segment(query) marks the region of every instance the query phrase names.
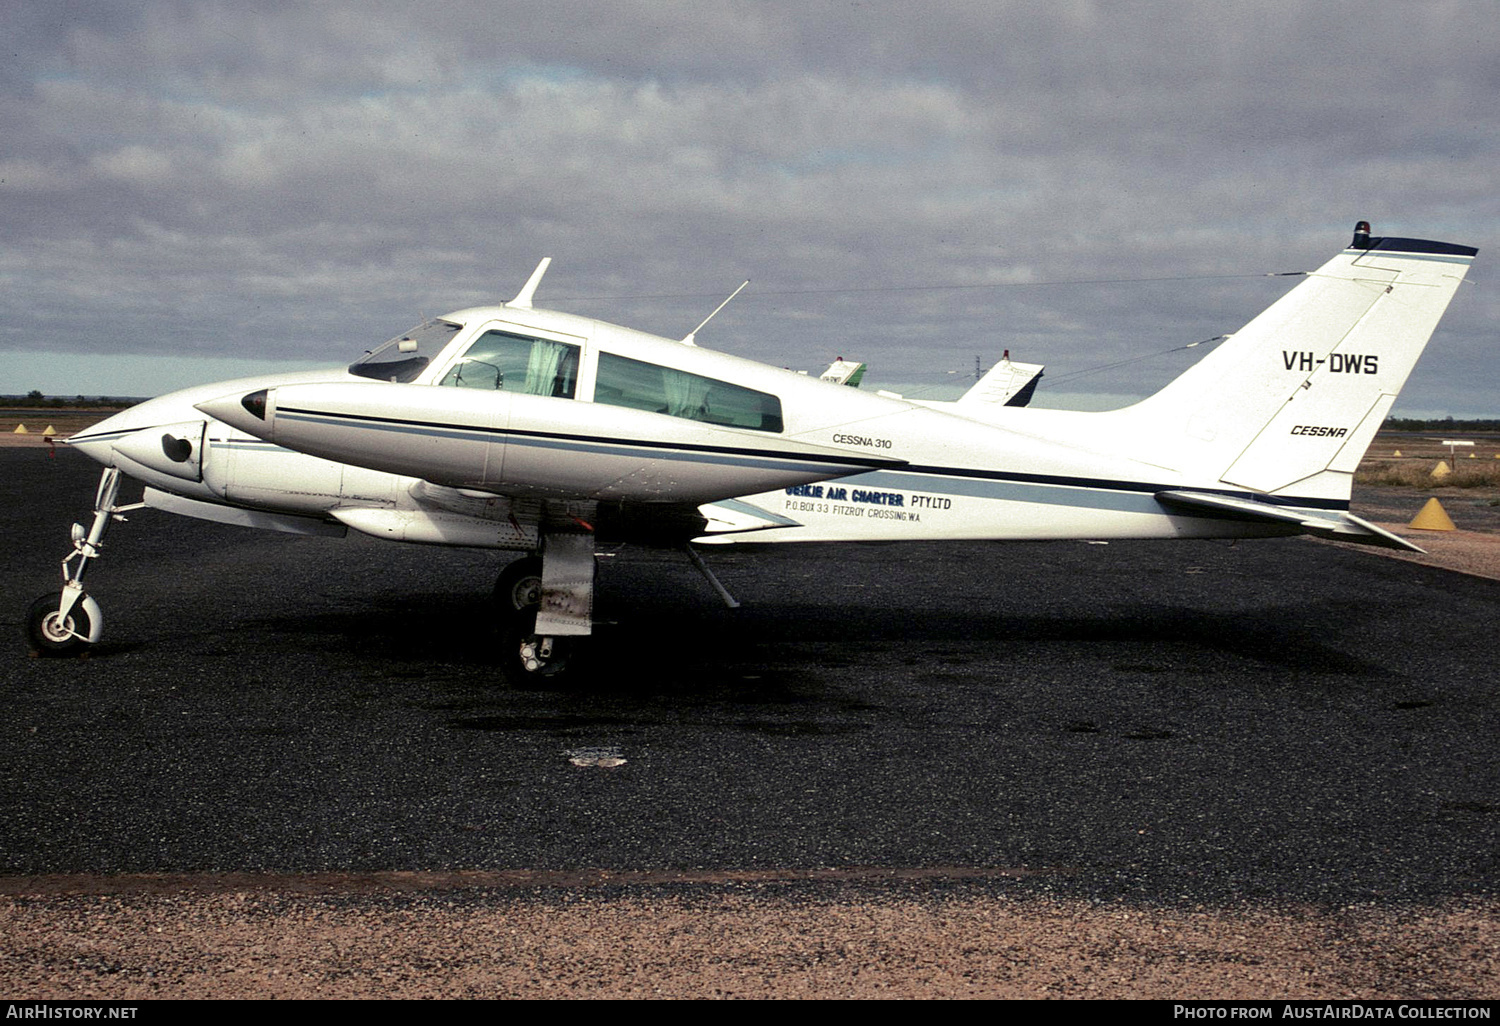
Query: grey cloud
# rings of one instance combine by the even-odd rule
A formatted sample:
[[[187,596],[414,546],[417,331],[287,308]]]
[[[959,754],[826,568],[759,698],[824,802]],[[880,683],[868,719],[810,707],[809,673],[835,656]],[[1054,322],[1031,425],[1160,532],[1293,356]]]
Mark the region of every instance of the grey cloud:
[[[833,348],[870,358],[885,380],[905,380],[1011,346],[1066,373],[1232,330],[1267,302],[1278,281],[1238,278],[1155,284],[1014,288],[1015,282],[1246,274],[1311,267],[1337,250],[1357,216],[1395,234],[1433,235],[1494,248],[1497,49],[1485,5],[1369,3],[976,5],[558,2],[545,5],[192,3],[30,6],[47,13],[4,14],[18,60],[0,78],[0,227],[7,235],[0,326],[7,344],[84,351],[239,351],[251,333],[257,355],[338,359],[416,317],[508,295],[543,253],[559,257],[540,298],[695,293],[700,298],[580,301],[576,309],[679,335],[746,275],[755,281],[703,341],[779,363],[817,366]],[[1480,344],[1497,309],[1487,291],[1467,289],[1414,385],[1432,406],[1460,391],[1444,364],[1446,348]],[[977,291],[767,295],[797,288],[1006,283]],[[1149,389],[1155,371],[1130,365],[1096,383],[1102,391]]]

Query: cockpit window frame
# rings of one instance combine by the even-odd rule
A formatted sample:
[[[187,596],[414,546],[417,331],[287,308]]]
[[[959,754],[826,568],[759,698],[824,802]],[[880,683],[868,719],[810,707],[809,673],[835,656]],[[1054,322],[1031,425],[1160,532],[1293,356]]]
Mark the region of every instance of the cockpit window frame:
[[[399,383],[411,383],[421,377],[433,363],[463,330],[463,325],[441,318],[432,318],[378,346],[347,367],[350,374],[375,380]],[[403,342],[416,344],[409,355],[400,355]],[[386,359],[389,355],[397,358]]]
[[[440,361],[435,361],[424,373],[424,381],[435,386],[454,387],[441,384],[465,358],[471,347],[489,333],[494,332],[523,339],[557,343],[577,348],[578,360],[573,368],[572,395],[566,398],[577,400],[588,395],[585,391],[587,371],[591,363],[591,341],[586,337],[565,332],[539,328],[515,321],[486,317],[469,321],[464,330]]]
[[[464,387],[572,399],[576,398],[583,348],[581,342],[546,338],[534,332],[499,327],[491,324],[484,327],[457,350],[440,375],[434,377],[433,384],[443,387]],[[465,379],[464,369],[472,364],[478,369],[473,381]]]

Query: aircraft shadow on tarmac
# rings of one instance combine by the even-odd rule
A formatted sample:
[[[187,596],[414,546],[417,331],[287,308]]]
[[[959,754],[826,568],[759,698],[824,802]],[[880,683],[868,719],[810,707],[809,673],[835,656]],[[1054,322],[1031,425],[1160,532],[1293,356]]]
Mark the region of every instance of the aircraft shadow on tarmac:
[[[1143,601],[1095,613],[921,610],[893,608],[848,610],[806,600],[775,600],[729,611],[705,602],[640,597],[640,586],[610,591],[605,585],[598,636],[581,671],[554,685],[540,680],[530,687],[581,693],[660,693],[704,688],[758,674],[865,667],[920,674],[933,669],[1047,663],[1082,645],[1107,651],[1116,671],[1206,676],[1232,665],[1257,664],[1273,675],[1279,671],[1373,679],[1390,675],[1381,663],[1334,647],[1321,632],[1306,632],[1288,624],[1327,619],[1329,604],[1268,605],[1249,611],[1212,611]],[[488,596],[465,598],[449,593],[388,593],[372,595],[364,609],[247,617],[240,627],[275,642],[264,661],[298,650],[367,665],[458,664],[483,672],[495,663],[499,634]],[[142,650],[142,642],[114,641],[100,645],[95,659]],[[201,636],[209,655],[230,655],[219,630]],[[191,631],[176,640],[191,645]],[[504,685],[497,669],[493,683]]]

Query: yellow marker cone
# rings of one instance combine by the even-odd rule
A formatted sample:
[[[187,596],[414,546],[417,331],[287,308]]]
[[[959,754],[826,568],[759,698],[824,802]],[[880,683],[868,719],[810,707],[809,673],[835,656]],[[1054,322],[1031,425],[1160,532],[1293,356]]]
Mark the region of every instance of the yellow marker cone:
[[[13,433],[18,434],[28,434],[29,432],[24,424],[18,424]]]
[[[1429,499],[1408,526],[1414,529],[1436,531],[1452,531],[1457,530],[1451,519],[1435,497]]]
[[[1402,452],[1398,449],[1393,452],[1393,458],[1402,458]]]
[[[1452,472],[1452,470],[1448,463],[1440,460],[1433,469],[1430,476],[1434,480],[1440,481],[1450,476]]]
[[[56,434],[55,428],[49,424],[42,433],[44,437],[50,437]]]

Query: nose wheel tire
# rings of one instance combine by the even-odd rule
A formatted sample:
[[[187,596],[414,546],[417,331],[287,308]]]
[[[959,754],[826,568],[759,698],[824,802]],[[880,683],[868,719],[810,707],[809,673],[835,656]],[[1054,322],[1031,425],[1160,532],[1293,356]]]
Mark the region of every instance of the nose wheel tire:
[[[62,593],[54,593],[37,599],[31,606],[26,625],[26,637],[30,649],[39,655],[52,657],[75,656],[87,651],[90,645],[87,639],[91,633],[92,623],[81,597],[65,618],[58,617]]]

